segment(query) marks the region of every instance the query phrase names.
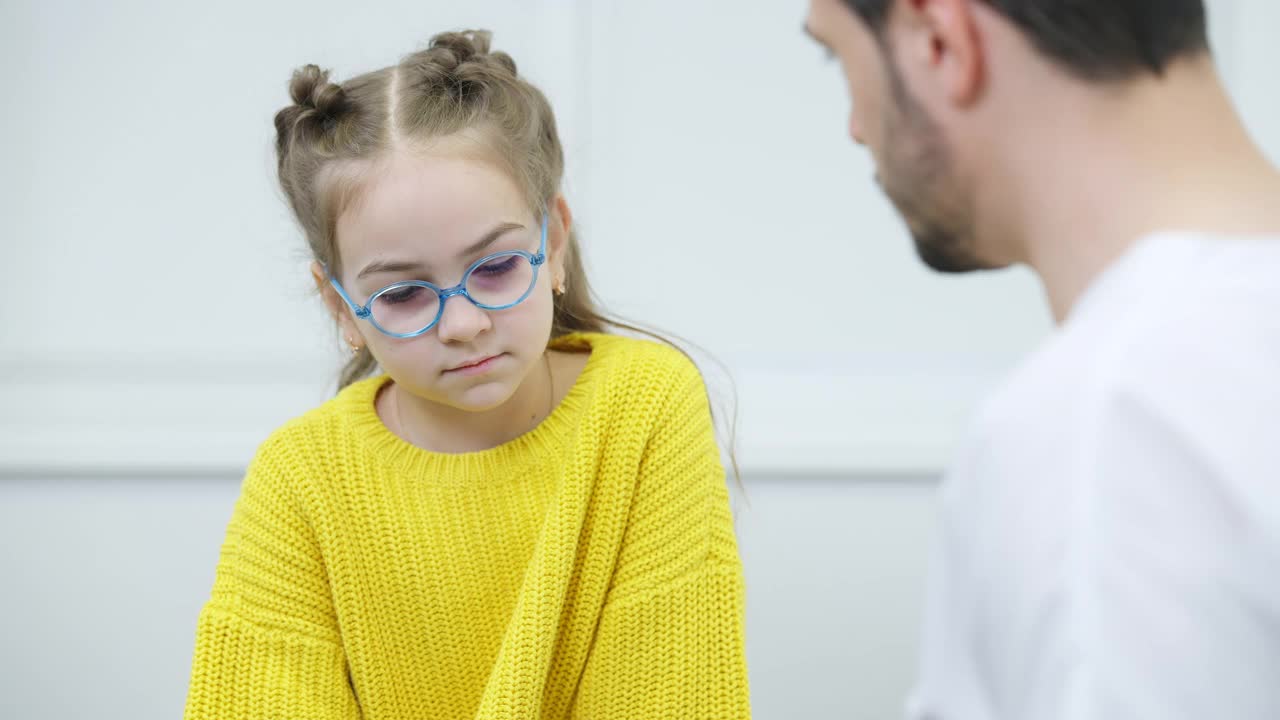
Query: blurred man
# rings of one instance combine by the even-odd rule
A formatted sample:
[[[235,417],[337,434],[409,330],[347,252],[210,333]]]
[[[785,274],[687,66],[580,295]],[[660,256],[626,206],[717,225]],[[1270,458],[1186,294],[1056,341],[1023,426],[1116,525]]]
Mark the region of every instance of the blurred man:
[[[929,603],[920,680],[911,703],[911,717],[977,720],[1280,718],[1280,174],[1252,142],[1227,96],[1207,44],[1205,7],[1197,0],[811,0],[806,29],[841,62],[852,100],[848,132],[875,156],[879,183],[903,216],[924,263],[945,273],[1028,265],[1040,276],[1058,328],[983,408],[966,446],[943,484],[941,542]]]

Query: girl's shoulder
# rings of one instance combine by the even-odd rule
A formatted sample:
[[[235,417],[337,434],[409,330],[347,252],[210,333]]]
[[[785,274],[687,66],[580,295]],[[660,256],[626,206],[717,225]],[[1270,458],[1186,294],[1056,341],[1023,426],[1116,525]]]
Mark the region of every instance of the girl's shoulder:
[[[592,352],[592,363],[617,371],[630,372],[688,375],[698,373],[697,366],[685,352],[670,344],[652,339],[605,333],[574,333],[553,339],[550,345],[551,349],[569,352]]]
[[[571,352],[592,352],[604,365],[629,367],[638,364],[648,366],[652,369],[683,372],[697,371],[696,366],[686,353],[670,344],[651,339],[606,333],[574,333],[553,339],[550,345],[552,349]]]
[[[354,452],[362,425],[378,421],[374,401],[378,391],[387,380],[386,376],[377,376],[355,382],[325,402],[287,421],[272,432],[259,446],[254,462],[287,466],[303,469],[330,463],[334,457],[346,452]]]
[[[592,354],[587,366],[588,371],[602,380],[601,385],[609,389],[611,395],[623,398],[636,396],[669,395],[692,391],[705,392],[702,375],[694,361],[680,349],[659,341],[612,334],[584,333],[564,336],[553,341],[551,347],[556,350],[585,352],[589,350]]]

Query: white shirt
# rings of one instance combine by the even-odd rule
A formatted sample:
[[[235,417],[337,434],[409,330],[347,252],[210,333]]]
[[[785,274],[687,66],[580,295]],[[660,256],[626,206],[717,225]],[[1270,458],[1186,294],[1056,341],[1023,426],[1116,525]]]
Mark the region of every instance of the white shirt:
[[[969,441],[941,489],[941,525],[924,633],[921,676],[908,715],[919,720],[1280,720],[1280,238],[1234,239],[1171,234],[1148,237],[1108,269],[1083,296],[1069,318],[984,407]]]

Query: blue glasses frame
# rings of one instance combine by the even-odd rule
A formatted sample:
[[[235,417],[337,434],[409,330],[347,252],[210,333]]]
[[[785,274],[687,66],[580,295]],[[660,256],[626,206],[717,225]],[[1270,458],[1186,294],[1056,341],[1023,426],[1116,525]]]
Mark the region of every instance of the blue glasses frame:
[[[400,281],[381,288],[372,294],[366,304],[362,306],[355,303],[335,277],[329,273],[329,281],[339,295],[348,305],[356,317],[367,321],[386,336],[402,339],[413,338],[428,332],[438,324],[448,299],[455,296],[462,296],[477,307],[486,310],[503,310],[516,306],[528,298],[537,282],[540,267],[547,261],[545,254],[548,222],[548,215],[544,211],[541,221],[541,234],[538,252],[533,254],[520,250],[503,251],[483,257],[471,264],[464,273],[460,282],[452,287],[443,289],[429,282],[417,280]],[[476,269],[496,259],[511,256],[522,256],[531,264],[533,275],[529,287],[517,300],[504,305],[487,305],[476,300],[466,291],[466,284]],[[372,313],[372,306],[382,294],[406,287],[421,287],[433,291],[439,298],[436,316],[424,327],[411,333],[397,333],[389,331],[378,324]]]

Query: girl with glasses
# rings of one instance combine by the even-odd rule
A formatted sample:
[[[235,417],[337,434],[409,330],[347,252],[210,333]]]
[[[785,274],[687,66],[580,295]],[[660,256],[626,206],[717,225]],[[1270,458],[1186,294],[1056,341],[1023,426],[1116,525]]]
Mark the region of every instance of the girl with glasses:
[[[593,304],[561,182],[564,158],[551,108],[505,53],[490,51],[487,32],[444,33],[398,64],[336,83],[314,65],[297,70],[289,87],[293,103],[276,115],[279,181],[314,255],[313,277],[351,352],[335,398],[280,428],[262,444],[248,471],[225,540],[210,599],[199,618],[186,718],[736,718],[749,716],[743,640],[743,583],[725,482],[703,380],[693,363],[669,345],[608,334],[611,324]]]

